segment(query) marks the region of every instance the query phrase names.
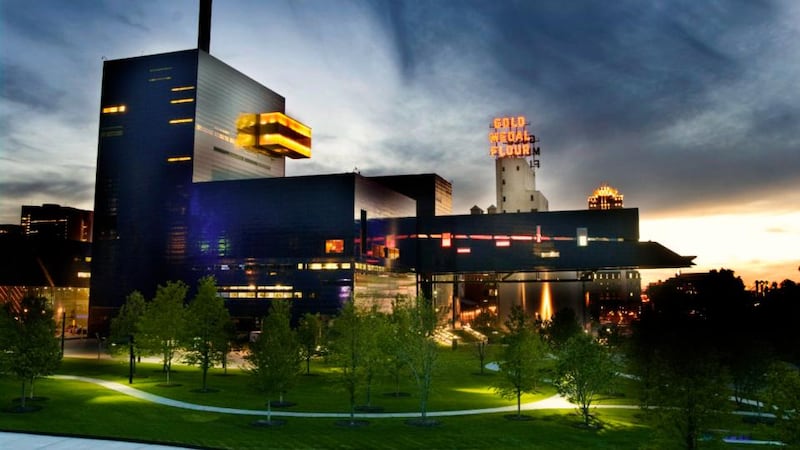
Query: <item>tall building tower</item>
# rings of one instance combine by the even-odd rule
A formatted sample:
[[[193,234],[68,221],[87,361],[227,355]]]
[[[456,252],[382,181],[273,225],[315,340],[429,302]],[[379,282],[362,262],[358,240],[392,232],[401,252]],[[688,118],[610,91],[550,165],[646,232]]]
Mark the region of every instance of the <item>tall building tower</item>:
[[[95,196],[90,320],[99,323],[107,321],[133,289],[155,289],[157,283],[181,278],[175,270],[187,261],[190,238],[189,218],[198,213],[200,205],[192,203],[197,187],[225,181],[284,177],[285,158],[310,158],[311,132],[308,127],[284,115],[284,98],[200,49],[174,52],[104,62],[101,99]],[[225,246],[226,242],[215,242],[215,246]]]
[[[616,189],[607,184],[603,183],[594,191],[592,195],[588,197],[588,209],[598,209],[602,210],[623,208],[623,195]]]
[[[495,157],[497,209],[498,213],[538,212],[548,211],[549,207],[547,198],[540,192],[536,190],[535,181],[535,170],[541,165],[537,157],[540,153],[540,149],[534,145],[538,142],[535,136],[529,133],[528,124],[524,115],[516,117],[502,117],[494,118],[490,126],[489,138],[490,148],[490,156]]]

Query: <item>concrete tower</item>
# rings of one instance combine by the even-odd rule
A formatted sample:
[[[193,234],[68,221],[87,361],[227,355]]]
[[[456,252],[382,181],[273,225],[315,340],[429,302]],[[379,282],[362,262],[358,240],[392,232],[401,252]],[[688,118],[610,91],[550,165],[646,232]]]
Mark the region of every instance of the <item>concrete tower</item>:
[[[529,133],[528,124],[524,116],[502,117],[494,118],[490,127],[489,137],[490,147],[490,156],[495,157],[497,209],[497,213],[538,212],[548,211],[549,207],[547,198],[540,192],[536,190],[535,181],[535,169],[539,167],[539,161],[537,157],[540,153],[540,149],[534,145],[538,142],[535,136]]]

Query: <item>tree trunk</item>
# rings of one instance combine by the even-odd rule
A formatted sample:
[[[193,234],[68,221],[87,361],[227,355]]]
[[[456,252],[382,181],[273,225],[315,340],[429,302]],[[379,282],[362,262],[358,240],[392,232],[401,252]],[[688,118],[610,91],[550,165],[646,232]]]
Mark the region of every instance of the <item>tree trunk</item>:
[[[22,384],[20,402],[20,406],[24,411],[26,404],[25,381],[26,381],[24,377],[22,380]]]
[[[35,378],[33,375],[30,380],[29,397],[32,401],[34,398],[34,384]]]
[[[517,417],[520,418],[521,418],[521,390],[518,389],[517,392]]]

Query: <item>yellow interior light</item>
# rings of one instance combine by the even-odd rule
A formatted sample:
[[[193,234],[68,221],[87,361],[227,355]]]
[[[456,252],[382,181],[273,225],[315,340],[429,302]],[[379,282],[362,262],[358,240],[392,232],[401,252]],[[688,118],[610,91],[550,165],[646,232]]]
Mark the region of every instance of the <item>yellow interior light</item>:
[[[102,113],[104,114],[108,114],[123,113],[127,110],[125,105],[113,105],[111,106],[107,106],[102,108]]]
[[[180,162],[191,161],[193,157],[189,156],[179,156],[175,157],[171,157],[167,158],[167,162]]]
[[[265,134],[260,136],[259,142],[259,146],[270,147],[281,147],[307,158],[311,156],[311,152],[310,148],[279,134]],[[293,156],[290,153],[289,156]],[[279,154],[280,150],[278,150]]]
[[[173,92],[177,92],[191,90],[195,89],[195,86],[178,86],[180,87],[175,87],[171,88],[172,93]]]
[[[174,124],[189,123],[193,122],[193,118],[183,118],[179,119],[173,119],[169,121],[170,124]]]
[[[194,102],[194,98],[182,98],[180,99],[176,99],[170,100],[171,105],[172,104],[176,104],[189,103]]]

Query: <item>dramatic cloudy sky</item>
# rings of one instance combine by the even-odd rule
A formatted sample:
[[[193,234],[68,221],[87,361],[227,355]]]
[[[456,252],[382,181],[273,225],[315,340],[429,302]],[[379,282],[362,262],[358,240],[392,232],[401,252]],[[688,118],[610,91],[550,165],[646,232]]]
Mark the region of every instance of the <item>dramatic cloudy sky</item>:
[[[542,156],[536,186],[549,198],[551,210],[584,209],[587,195],[603,181],[623,192],[626,206],[640,209],[642,240],[657,240],[683,255],[697,255],[698,269],[732,268],[748,282],[800,277],[800,2],[745,0],[596,1],[434,0],[217,0],[214,5],[210,53],[287,97],[287,113],[312,126],[314,133],[313,159],[288,162],[288,175],[358,171],[365,175],[436,172],[454,183],[454,212],[465,214],[474,203],[484,208],[495,202],[493,162],[488,155],[487,132],[492,116],[525,114],[541,140]],[[54,203],[92,209],[102,61],[196,47],[196,0],[35,0],[1,0],[0,5],[0,223],[18,223],[20,204]]]

